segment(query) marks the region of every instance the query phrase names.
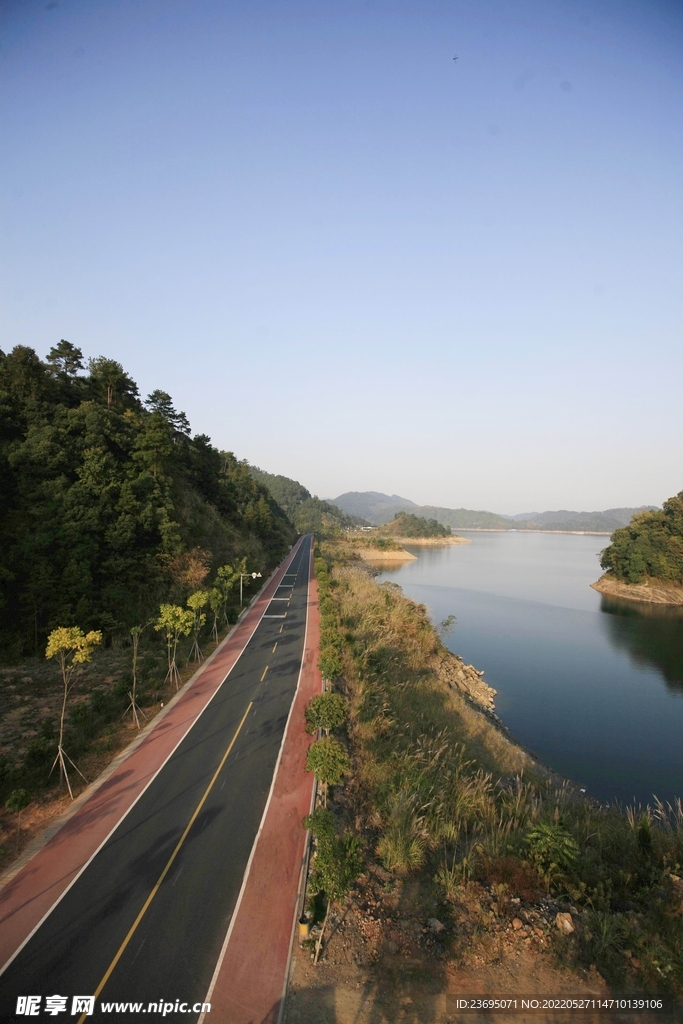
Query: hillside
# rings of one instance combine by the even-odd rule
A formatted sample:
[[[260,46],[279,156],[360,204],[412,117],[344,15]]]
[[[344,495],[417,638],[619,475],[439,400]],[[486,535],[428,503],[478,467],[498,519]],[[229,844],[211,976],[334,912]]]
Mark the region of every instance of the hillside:
[[[417,507],[414,502],[395,494],[391,496],[379,492],[369,491],[362,492],[352,491],[343,494],[329,501],[347,514],[362,518],[372,525],[382,525],[394,518],[395,514],[403,509],[414,511]]]
[[[442,508],[433,506],[419,506],[409,500],[395,494],[391,496],[379,492],[369,491],[367,492],[347,492],[330,501],[345,513],[361,516],[372,525],[384,525],[393,519],[398,512],[405,510],[421,518],[432,519],[447,527],[474,528],[481,527],[511,529],[511,523],[503,517],[489,512]]]
[[[0,645],[5,659],[43,650],[46,633],[57,625],[77,624],[84,629],[102,629],[107,643],[148,619],[163,601],[184,599],[188,590],[200,587],[219,566],[242,558],[261,572],[275,565],[295,536],[294,528],[268,491],[251,477],[248,465],[229,452],[218,451],[205,434],[192,434],[185,413],[175,411],[171,397],[158,389],[142,402],[137,385],[118,362],[102,357],[91,360],[85,369],[81,350],[62,340],[42,362],[31,348],[18,346],[8,355],[0,352],[0,546]]]
[[[428,539],[448,538],[452,536],[451,530],[433,519],[426,519],[407,512],[398,512],[395,517],[381,528],[381,535],[405,538]]]
[[[571,531],[605,532],[610,533],[617,529],[628,525],[633,517],[645,511],[656,511],[656,506],[642,506],[635,508],[619,508],[590,512],[580,512],[564,510],[548,511],[530,516],[524,520],[516,522],[517,528]]]
[[[269,473],[256,467],[250,467],[251,476],[258,484],[267,489],[271,496],[284,511],[300,533],[310,532],[321,533],[336,529],[347,529],[352,527],[370,525],[367,521],[354,514],[347,514],[337,506],[314,496],[299,482],[282,475]]]

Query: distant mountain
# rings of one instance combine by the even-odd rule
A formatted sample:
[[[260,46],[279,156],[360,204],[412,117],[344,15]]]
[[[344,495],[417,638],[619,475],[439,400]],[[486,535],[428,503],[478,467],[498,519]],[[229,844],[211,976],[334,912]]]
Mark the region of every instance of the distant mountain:
[[[344,493],[336,498],[328,500],[342,510],[346,514],[359,517],[374,525],[382,525],[392,519],[397,512],[406,509],[417,509],[415,503],[396,494],[390,496],[379,492],[370,491],[362,492],[353,491]]]
[[[333,505],[312,495],[300,482],[278,474],[272,474],[255,467],[249,467],[250,474],[255,481],[265,487],[300,533],[313,532],[323,532],[328,528],[339,528],[344,529],[361,526],[369,525],[366,520],[353,514],[347,514],[338,506]]]
[[[525,513],[507,516],[489,512],[431,506],[418,506],[413,502],[398,495],[388,495],[375,491],[359,492],[352,491],[329,500],[347,514],[361,517],[374,525],[382,525],[393,519],[397,512],[407,510],[420,517],[435,519],[440,523],[453,529],[499,529],[601,532],[610,533],[619,528],[629,524],[633,515],[648,510],[656,510],[656,506],[643,506],[636,508],[621,508],[590,512],[581,512],[565,510]]]
[[[628,525],[633,515],[646,511],[656,511],[656,506],[642,506],[635,508],[620,508],[589,512],[581,512],[565,510],[548,511],[531,516],[522,522],[517,521],[517,528],[574,531],[603,532],[611,533],[617,529]]]
[[[370,491],[366,492],[348,492],[329,501],[346,513],[361,517],[374,525],[383,525],[393,519],[397,512],[408,509],[412,514],[428,519],[436,519],[440,524],[453,528],[474,528],[507,529],[511,528],[511,521],[491,512],[460,509],[452,509],[433,506],[419,506],[409,500],[395,494],[390,496],[379,492]]]
[[[413,511],[416,515],[426,518],[434,518],[440,523],[455,529],[509,529],[514,528],[511,520],[501,515],[482,510],[478,511],[461,508],[453,509],[431,506],[419,506]]]

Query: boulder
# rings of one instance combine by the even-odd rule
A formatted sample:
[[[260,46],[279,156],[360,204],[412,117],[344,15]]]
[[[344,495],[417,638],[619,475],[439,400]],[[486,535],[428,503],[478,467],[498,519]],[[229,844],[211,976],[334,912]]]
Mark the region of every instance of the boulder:
[[[565,935],[569,935],[575,931],[572,915],[569,913],[558,912],[555,919],[556,926],[561,933]]]

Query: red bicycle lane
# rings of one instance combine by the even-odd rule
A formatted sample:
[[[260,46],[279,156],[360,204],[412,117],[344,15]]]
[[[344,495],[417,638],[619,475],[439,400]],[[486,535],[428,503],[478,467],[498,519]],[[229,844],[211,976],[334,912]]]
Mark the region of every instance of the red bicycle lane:
[[[80,875],[164,766],[212,699],[246,647],[280,582],[302,543],[300,538],[238,624],[195,675],[174,697],[141,737],[115,759],[111,768],[79,798],[77,810],[71,811],[47,841],[6,883],[0,893],[0,975]]]

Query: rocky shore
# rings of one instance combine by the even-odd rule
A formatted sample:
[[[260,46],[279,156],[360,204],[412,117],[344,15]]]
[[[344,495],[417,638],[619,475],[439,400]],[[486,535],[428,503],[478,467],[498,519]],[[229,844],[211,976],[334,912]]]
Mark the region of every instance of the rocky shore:
[[[617,579],[608,572],[590,586],[594,589],[607,596],[623,599],[635,602],[665,605],[683,606],[683,587],[657,579],[649,578],[644,582],[639,584],[627,584]]]
[[[441,658],[438,667],[439,675],[451,688],[457,690],[470,698],[473,702],[490,711],[494,710],[495,706],[494,701],[497,691],[486,683],[483,678],[483,672],[465,663],[459,656],[446,651]]]

